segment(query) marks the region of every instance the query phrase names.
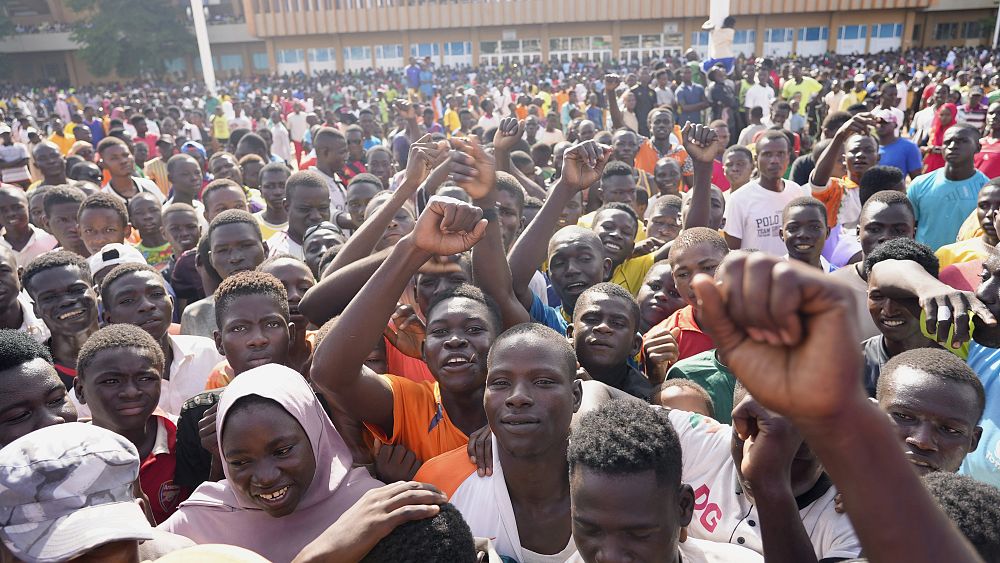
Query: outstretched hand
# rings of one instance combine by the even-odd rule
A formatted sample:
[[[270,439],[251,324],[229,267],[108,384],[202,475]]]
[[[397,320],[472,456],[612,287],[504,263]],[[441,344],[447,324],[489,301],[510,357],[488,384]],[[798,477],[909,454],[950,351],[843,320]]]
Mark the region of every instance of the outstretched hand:
[[[414,120],[417,118],[416,109],[412,103],[404,99],[397,99],[393,105],[398,114],[405,119],[410,120]]]
[[[610,159],[612,152],[612,147],[600,144],[593,140],[589,140],[577,144],[567,150],[564,154],[561,177],[563,182],[576,191],[583,191],[600,179],[604,168]]]
[[[758,401],[767,408],[800,421],[824,422],[844,411],[845,407],[865,400],[860,378],[861,364],[856,326],[850,315],[853,310],[853,298],[849,289],[812,268],[759,253],[737,257],[724,263],[717,274],[717,281],[706,275],[696,276],[692,284],[697,296],[701,323],[716,344],[720,358]]]
[[[687,122],[682,130],[683,144],[685,150],[694,161],[701,163],[712,163],[718,153],[718,138],[716,132],[711,128],[704,125]]]
[[[494,150],[510,152],[516,144],[518,140],[522,138],[525,126],[525,122],[512,117],[507,117],[501,120],[493,141]]]
[[[486,234],[487,220],[483,218],[483,209],[450,197],[433,196],[421,214],[412,233],[408,236],[417,248],[433,255],[448,256],[469,250]]]
[[[426,178],[432,168],[440,164],[447,156],[447,145],[444,141],[440,142],[434,142],[430,134],[426,134],[410,145],[405,176],[407,182],[415,188]]]
[[[609,73],[604,75],[603,79],[605,87],[605,95],[614,95],[616,89],[621,83],[621,79],[619,75],[613,73]]]
[[[473,136],[468,139],[452,138],[450,142],[453,149],[450,153],[450,160],[451,178],[469,195],[472,200],[479,200],[488,196],[494,188],[496,177],[496,164],[493,156],[485,152],[477,139]]]

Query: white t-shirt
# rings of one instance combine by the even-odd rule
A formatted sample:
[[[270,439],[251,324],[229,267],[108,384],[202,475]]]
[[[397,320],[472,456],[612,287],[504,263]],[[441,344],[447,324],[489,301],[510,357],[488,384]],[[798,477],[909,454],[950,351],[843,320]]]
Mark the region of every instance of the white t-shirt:
[[[309,127],[307,120],[307,114],[304,112],[294,113],[294,112],[287,115],[287,120],[289,132],[292,140],[297,142],[301,142]]]
[[[762,554],[763,550],[759,518],[755,504],[742,493],[735,465],[731,456],[732,428],[699,414],[671,409],[669,418],[678,435],[683,453],[682,481],[694,489],[694,515],[688,529],[689,537],[723,543],[737,544]],[[837,513],[834,508],[835,487],[831,485],[825,493],[799,511],[806,532],[810,539],[817,559],[834,558],[856,558],[860,555],[861,545],[846,514]]]
[[[14,142],[10,145],[4,145],[0,142],[0,159],[9,162],[18,161],[29,158],[30,156],[25,145],[18,142]],[[30,175],[27,164],[23,166],[3,169],[0,175],[3,182],[22,182],[30,179]]]
[[[477,125],[483,129],[484,133],[492,129],[499,127],[499,116],[495,113],[491,116],[483,115],[478,119]]]
[[[543,128],[538,131],[536,136],[536,140],[550,146],[554,145],[565,140],[564,133],[559,129],[555,129],[550,132]]]
[[[798,197],[811,195],[808,187],[804,188],[789,180],[783,180],[784,187],[780,193],[764,189],[757,180],[747,184],[731,195],[727,203],[725,213],[725,233],[742,241],[741,248],[748,249],[757,249],[778,257],[783,256],[787,250],[780,236],[782,212],[786,204]]]
[[[678,543],[678,547],[683,563],[764,563],[764,558],[757,552],[732,544],[701,540],[689,536],[684,542]],[[566,562],[569,563],[584,563],[584,558],[577,554]]]
[[[770,111],[771,103],[775,100],[776,95],[773,89],[769,86],[765,86],[755,83],[747,91],[744,106],[748,109],[755,107],[761,107],[763,111],[763,118],[768,119],[770,115]]]
[[[281,254],[287,254],[304,261],[304,253],[302,245],[293,241],[288,235],[286,230],[275,234],[266,241],[269,258]]]

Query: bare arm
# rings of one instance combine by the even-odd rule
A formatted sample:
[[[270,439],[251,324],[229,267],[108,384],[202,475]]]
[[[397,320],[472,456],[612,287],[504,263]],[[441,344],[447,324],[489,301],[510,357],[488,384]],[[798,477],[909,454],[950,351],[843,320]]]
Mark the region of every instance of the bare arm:
[[[828,183],[833,170],[837,163],[843,159],[843,147],[849,137],[856,134],[867,134],[869,126],[875,125],[875,118],[869,113],[862,113],[853,117],[842,126],[835,134],[830,144],[820,156],[810,176],[810,182],[813,187],[813,191],[824,191]]]
[[[604,91],[608,106],[612,122],[612,130],[616,130],[625,126],[622,117],[622,113],[618,105],[616,89],[620,84],[621,80],[619,76],[615,74],[608,74],[604,76],[604,82],[605,86]]]
[[[511,164],[510,152],[518,140],[522,138],[524,130],[524,121],[512,117],[508,117],[501,120],[493,143],[496,166],[496,170],[508,173],[514,176],[529,195],[544,200],[548,193]]]
[[[706,126],[688,123],[683,127],[682,136],[684,140],[684,147],[692,161],[694,169],[690,207],[684,226],[685,229],[699,226],[710,227],[711,209],[711,181],[716,144],[718,140],[715,131]]]
[[[374,274],[389,255],[392,249],[388,248],[337,269],[328,268],[323,278],[314,286],[308,290],[301,300],[300,309],[313,324],[320,326],[344,310],[351,299]]]

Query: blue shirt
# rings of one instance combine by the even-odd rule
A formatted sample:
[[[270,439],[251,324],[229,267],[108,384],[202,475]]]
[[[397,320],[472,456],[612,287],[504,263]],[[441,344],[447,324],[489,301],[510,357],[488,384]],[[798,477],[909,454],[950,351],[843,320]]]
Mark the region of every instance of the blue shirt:
[[[564,319],[561,313],[561,307],[558,309],[544,305],[537,295],[533,295],[533,299],[531,309],[529,313],[533,321],[540,323],[551,328],[562,335],[566,334],[568,324]]]
[[[675,94],[678,104],[691,105],[706,101],[704,88],[698,84],[693,84],[689,85],[683,84],[676,89]],[[701,111],[696,111],[692,112],[680,112],[676,123],[682,126],[685,122],[689,121],[693,124],[697,124],[701,123]]]
[[[967,362],[980,379],[985,390],[986,400],[985,409],[980,425],[983,429],[981,438],[977,448],[968,454],[962,464],[959,473],[1000,488],[1000,350],[984,347],[972,341]]]
[[[411,65],[406,68],[405,74],[406,73],[407,84],[409,88],[413,89],[417,89],[420,84],[420,80],[421,68],[417,65]]]
[[[879,150],[880,158],[879,164],[883,165],[896,167],[903,172],[904,176],[913,171],[920,171],[923,165],[920,151],[916,144],[907,139],[898,139],[894,142],[885,146],[880,146]]]
[[[916,240],[928,246],[935,251],[942,246],[956,242],[957,235],[963,222],[976,209],[978,194],[983,185],[989,182],[989,178],[979,171],[967,179],[961,180],[948,180],[945,176],[945,167],[917,177],[911,183],[906,194],[916,211],[917,227]]]

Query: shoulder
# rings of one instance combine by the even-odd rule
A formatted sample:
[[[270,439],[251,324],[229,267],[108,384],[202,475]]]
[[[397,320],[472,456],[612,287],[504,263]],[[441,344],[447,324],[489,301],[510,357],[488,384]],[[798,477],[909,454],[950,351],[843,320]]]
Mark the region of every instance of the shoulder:
[[[415,476],[414,480],[434,485],[444,492],[450,499],[465,480],[476,473],[476,467],[469,459],[466,445],[455,449],[432,458],[422,465]]]

